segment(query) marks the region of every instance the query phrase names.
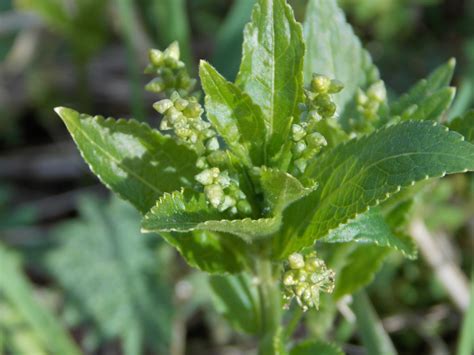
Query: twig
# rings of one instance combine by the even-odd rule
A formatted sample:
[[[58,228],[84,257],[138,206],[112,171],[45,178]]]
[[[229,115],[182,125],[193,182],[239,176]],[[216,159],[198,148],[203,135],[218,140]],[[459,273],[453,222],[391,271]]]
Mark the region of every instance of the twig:
[[[424,258],[432,268],[437,277],[444,287],[449,296],[457,308],[462,311],[466,311],[469,304],[469,290],[468,281],[466,277],[456,264],[448,257],[434,237],[431,235],[423,221],[416,219],[410,224],[410,231],[418,246]]]

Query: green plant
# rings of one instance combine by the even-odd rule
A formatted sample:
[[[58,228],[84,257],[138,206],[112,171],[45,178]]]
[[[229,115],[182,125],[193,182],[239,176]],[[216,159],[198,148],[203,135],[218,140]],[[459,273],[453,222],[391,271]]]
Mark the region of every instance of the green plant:
[[[331,319],[336,301],[359,290],[371,280],[390,250],[395,249],[410,258],[416,257],[416,249],[405,228],[417,182],[450,174],[474,170],[474,146],[461,135],[440,124],[454,96],[454,88],[449,86],[454,68],[454,60],[450,60],[395,101],[389,102],[379,73],[334,1],[311,0],[303,27],[296,21],[286,0],[259,0],[254,8],[251,21],[245,29],[241,67],[235,83],[226,81],[209,63],[201,61],[199,74],[205,97],[203,109],[198,90],[180,58],[178,45],[174,43],[164,51],[150,50],[150,66],[145,71],[156,76],[146,88],[167,97],[153,105],[161,115],[160,131],[138,122],[84,115],[63,107],[56,109],[92,170],[110,189],[134,205],[143,214],[142,231],[158,233],[179,251],[190,265],[212,274],[211,283],[219,308],[236,328],[259,337],[261,354],[284,353],[301,354],[324,350],[328,353],[340,353],[335,346],[314,341],[293,344],[291,330],[283,331],[283,299],[288,309],[293,298],[303,311],[321,308]],[[373,349],[386,340],[379,326],[374,323],[362,338]],[[360,314],[371,307],[367,299],[359,295],[355,306]],[[454,128],[464,132],[472,115],[465,115]],[[292,309],[295,318],[289,324],[296,324],[301,312]]]

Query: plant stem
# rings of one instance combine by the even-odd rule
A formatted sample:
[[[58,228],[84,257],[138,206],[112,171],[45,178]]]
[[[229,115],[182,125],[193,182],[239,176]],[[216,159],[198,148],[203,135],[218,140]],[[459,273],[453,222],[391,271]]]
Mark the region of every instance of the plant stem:
[[[279,328],[281,323],[282,311],[281,300],[281,296],[278,279],[274,273],[271,261],[262,257],[256,260],[256,271],[259,281],[259,292],[261,315],[261,341],[259,347],[259,354],[263,355],[275,353],[274,348],[273,339]]]
[[[397,353],[391,340],[385,331],[368,297],[364,291],[361,291],[353,296],[353,309],[356,316],[359,334],[368,354],[380,354],[393,355]]]
[[[291,318],[286,327],[284,334],[284,339],[287,340],[291,338],[291,337],[295,331],[302,317],[303,313],[303,312],[302,308],[298,306],[294,310],[291,316]]]

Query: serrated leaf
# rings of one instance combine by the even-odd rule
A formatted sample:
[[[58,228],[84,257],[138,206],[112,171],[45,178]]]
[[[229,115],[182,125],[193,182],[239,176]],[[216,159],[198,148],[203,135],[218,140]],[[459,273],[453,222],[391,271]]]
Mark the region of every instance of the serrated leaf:
[[[179,233],[160,233],[161,236],[170,244],[176,248],[189,265],[203,271],[210,273],[237,273],[242,271],[249,265],[248,244],[238,237],[230,234],[219,233],[215,233],[207,231],[196,231],[194,232],[185,234]]]
[[[260,106],[264,115],[267,132],[267,153],[269,161],[279,152],[289,133],[292,116],[296,119],[299,114],[297,104],[302,102],[303,90],[303,57],[305,51],[301,27],[295,20],[291,7],[283,0],[259,0],[255,6],[252,15],[252,21],[245,27],[242,60],[236,83],[247,92],[256,104]]]
[[[403,116],[404,113],[408,112],[417,106],[418,107],[422,106],[430,97],[441,89],[447,88],[452,78],[455,66],[455,59],[450,59],[449,61],[438,68],[434,71],[425,79],[419,81],[406,93],[393,103],[390,106],[390,116]],[[406,115],[409,120],[411,115]],[[426,117],[422,117],[422,119],[426,119]]]
[[[445,87],[433,93],[425,99],[419,103],[413,113],[408,114],[401,117],[405,120],[429,120],[436,121],[447,111],[451,104],[455,95],[455,89],[452,87]]]
[[[314,340],[302,342],[293,347],[290,352],[290,355],[316,355],[314,354],[321,355],[343,355],[344,353],[339,347],[334,344],[322,341],[323,340]]]
[[[140,354],[147,348],[165,352],[171,336],[170,331],[173,308],[170,295],[158,273],[156,256],[147,244],[151,242],[150,238],[139,233],[139,215],[132,207],[120,200],[114,199],[111,204],[105,206],[89,198],[81,201],[79,208],[81,218],[60,225],[53,230],[53,237],[59,246],[46,254],[45,262],[46,267],[66,293],[66,305],[72,309],[76,309],[81,316],[80,322],[91,322],[103,340],[122,339],[124,354]]]
[[[327,236],[321,239],[322,242],[337,243],[352,242],[366,244],[374,244],[383,247],[389,247],[397,250],[403,253],[407,258],[414,259],[417,255],[416,245],[405,238],[399,237],[393,233],[380,212],[379,208],[376,207],[358,216],[353,220],[346,224],[342,225],[336,229],[329,232]]]
[[[306,196],[318,188],[317,183],[313,183],[311,187],[305,187],[298,179],[287,173],[279,170],[265,167],[261,169],[260,176],[260,180],[264,194],[267,207],[272,215],[278,215],[288,206],[292,203]]]
[[[456,131],[464,136],[467,141],[474,143],[474,110],[471,110],[463,115],[454,119],[449,125],[449,129]]]
[[[196,156],[194,152],[177,143],[171,138],[161,135],[158,131],[151,129],[148,125],[131,120],[123,120],[105,119],[100,116],[94,117],[80,114],[73,110],[61,107],[55,110],[63,120],[76,143],[84,159],[89,165],[91,169],[105,185],[131,203],[142,213],[146,213],[163,193],[173,191],[185,186],[193,186],[194,176],[199,172],[195,166]]]
[[[352,294],[365,286],[371,282],[381,267],[385,258],[391,250],[387,247],[381,247],[369,244],[356,244],[355,248],[352,251],[347,257],[345,265],[342,268],[336,275],[336,282],[335,289],[333,294],[336,299],[339,299],[345,295]]]
[[[215,275],[210,277],[210,285],[212,290],[213,302],[218,312],[222,314],[230,323],[237,330],[251,334],[257,334],[262,326],[260,325],[261,315],[259,297],[257,289],[253,284],[249,274],[243,274],[227,276]]]
[[[156,205],[145,216],[142,222],[142,232],[186,232],[198,230],[228,233],[238,236],[248,242],[270,235],[278,231],[281,224],[281,220],[280,216],[268,218],[263,218],[255,220],[250,218],[230,220],[225,219],[226,215],[209,206],[204,194],[188,194],[183,191],[177,191],[170,194],[166,193],[159,200]]]
[[[59,321],[45,307],[38,303],[34,296],[34,289],[25,277],[21,268],[20,261],[15,254],[0,244],[0,268],[1,272],[0,283],[0,307],[4,301],[11,307],[16,316],[20,318],[20,322],[28,328],[32,337],[41,344],[42,348],[36,350],[41,353],[66,354],[79,355],[81,352]],[[1,321],[5,315],[1,314],[0,319]]]
[[[313,193],[290,206],[284,211],[283,230],[274,241],[274,250],[280,257],[284,257],[297,250],[312,245],[314,241],[325,236],[332,230],[383,201],[403,188],[412,185],[417,181],[452,173],[474,170],[474,145],[467,142],[457,132],[450,132],[444,127],[428,122],[407,122],[384,128],[360,139],[351,141],[325,152],[309,166],[305,174],[319,183],[321,187]]]
[[[304,26],[304,38],[307,47],[304,64],[304,75],[305,83],[309,83],[313,73],[323,74],[331,78],[340,80],[344,85],[344,90],[333,97],[340,114],[345,106],[354,96],[359,87],[364,88],[378,79],[378,71],[373,64],[369,54],[363,48],[358,38],[354,33],[351,27],[347,22],[343,12],[338,6],[336,0],[309,0]]]
[[[260,107],[255,104],[249,96],[233,83],[227,81],[207,62],[201,61],[200,68],[200,76],[202,85],[205,92],[205,103],[208,119],[233,152],[238,157],[248,166],[259,166],[263,164],[264,158],[264,151],[266,135],[264,118]]]

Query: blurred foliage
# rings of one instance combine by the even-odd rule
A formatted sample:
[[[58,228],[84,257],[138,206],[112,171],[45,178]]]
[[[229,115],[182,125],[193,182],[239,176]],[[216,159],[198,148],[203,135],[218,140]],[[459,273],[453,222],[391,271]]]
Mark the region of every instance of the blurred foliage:
[[[2,273],[0,280],[0,329],[3,339],[5,350],[14,354],[45,354],[49,353],[79,355],[80,351],[72,340],[67,332],[57,319],[48,311],[46,307],[36,300],[33,288],[23,273],[21,263],[17,255],[0,244],[0,269]]]
[[[122,339],[124,354],[141,354],[145,348],[157,350],[165,353],[170,341],[170,328],[172,308],[169,290],[164,283],[166,265],[159,264],[165,260],[157,259],[153,250],[158,247],[159,238],[141,235],[139,231],[139,219],[136,211],[124,202],[114,199],[107,205],[89,198],[83,198],[79,205],[80,218],[57,226],[52,233],[54,241],[58,244],[48,252],[45,259],[46,269],[54,278],[65,293],[65,298],[69,324],[73,326],[88,324],[94,329],[100,342]]]

